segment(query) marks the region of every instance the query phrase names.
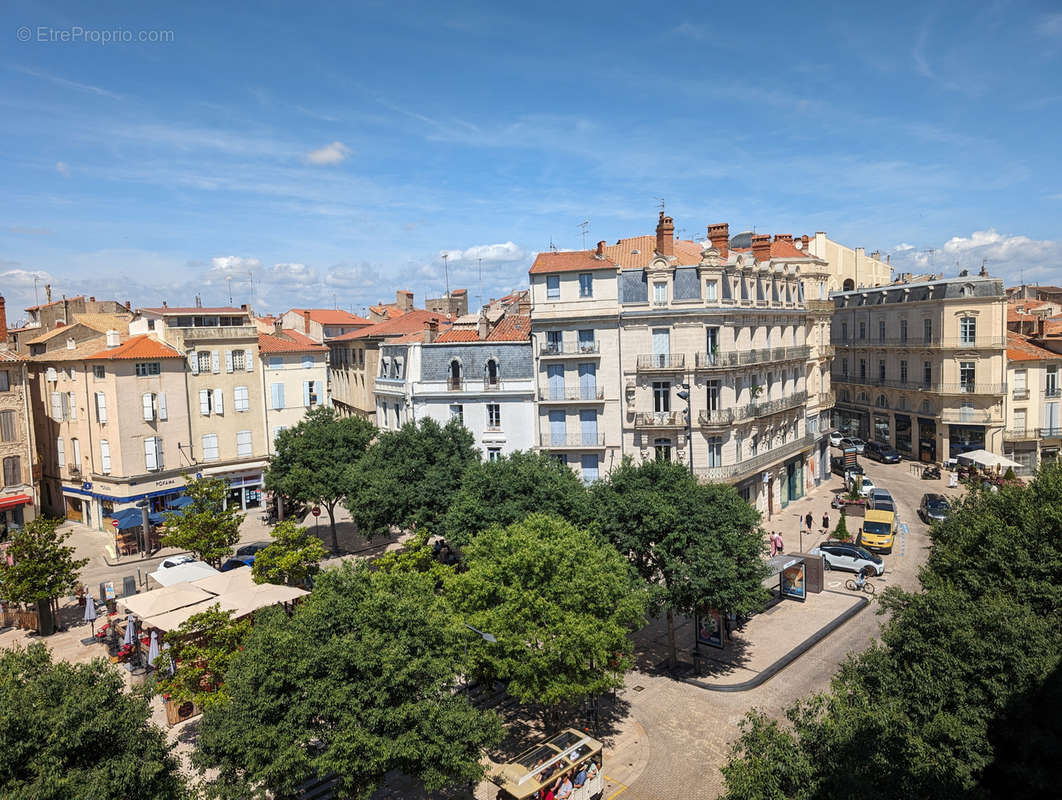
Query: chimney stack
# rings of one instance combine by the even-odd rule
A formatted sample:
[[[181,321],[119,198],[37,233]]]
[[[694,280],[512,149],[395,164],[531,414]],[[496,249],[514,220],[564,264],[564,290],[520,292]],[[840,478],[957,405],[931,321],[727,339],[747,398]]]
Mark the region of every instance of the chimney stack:
[[[724,261],[727,261],[729,250],[729,223],[720,223],[707,226],[707,235],[713,248],[717,250]]]
[[[674,255],[674,229],[673,218],[666,216],[661,210],[656,231],[656,251],[658,255],[669,257]]]
[[[4,297],[0,294],[0,343],[6,343],[8,336],[7,331],[6,308],[6,302]]]
[[[490,329],[489,321],[485,313],[481,313],[478,322],[478,336],[479,340],[486,340]]]
[[[802,250],[805,252],[807,252],[810,240],[808,235],[806,234],[801,236]]]
[[[603,240],[597,243],[595,255],[598,258],[604,258],[604,249],[607,243]]]
[[[770,260],[771,240],[770,235],[764,234],[753,234],[751,238],[751,244],[754,257],[757,262],[766,262]]]
[[[162,303],[162,307],[163,309],[167,309],[168,308],[167,301],[163,299]],[[129,306],[127,301],[127,303],[127,309]]]
[[[114,329],[106,330],[106,344],[107,348],[116,348],[120,343],[120,339],[119,332]]]
[[[309,335],[310,331],[310,310],[304,310],[303,313],[304,333]]]
[[[273,324],[274,330],[274,335],[279,335],[282,333],[283,325],[283,319],[279,317],[274,320]]]
[[[396,293],[396,304],[401,311],[408,312],[414,309],[414,292],[407,290],[398,290]],[[449,304],[449,296],[447,300]]]
[[[66,349],[72,350],[76,349],[76,340],[69,336],[66,340]]]
[[[46,296],[46,303],[49,304],[52,302],[51,284],[45,284]]]
[[[435,341],[438,334],[438,324],[437,320],[432,319],[425,321],[424,325],[423,340],[425,344],[429,344]]]

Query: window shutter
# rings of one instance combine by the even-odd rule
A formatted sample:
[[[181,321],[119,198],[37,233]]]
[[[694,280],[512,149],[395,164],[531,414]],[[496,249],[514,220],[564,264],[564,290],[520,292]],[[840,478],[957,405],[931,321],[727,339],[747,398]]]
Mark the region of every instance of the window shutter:
[[[216,414],[224,414],[223,389],[214,389],[212,398],[213,402],[214,410]]]
[[[211,351],[211,358],[212,372],[216,374],[220,373],[220,357],[218,351]]]
[[[65,451],[63,439],[60,436],[57,440],[56,450],[57,454],[57,460],[58,466],[62,467],[65,466]]]
[[[158,417],[161,420],[167,420],[167,412],[166,397],[165,393],[160,393],[157,395]]]
[[[77,419],[76,397],[74,393],[70,392],[68,395],[69,417],[72,421]]]
[[[232,351],[225,351],[225,370],[228,374],[233,372],[233,358]]]
[[[200,397],[201,414],[207,417],[210,413],[210,389],[201,389],[199,393]]]
[[[149,437],[144,440],[145,450],[145,463],[147,471],[153,471],[158,469],[158,464],[154,437]]]
[[[60,419],[63,420],[69,419],[70,409],[69,394],[65,393],[60,393]]]
[[[282,397],[283,384],[277,383],[273,383],[271,386],[271,406],[273,410],[279,410],[283,408]]]
[[[193,375],[199,375],[198,354],[195,350],[190,352],[189,357],[189,362],[190,370]]]
[[[62,421],[62,405],[59,392],[50,392],[51,402],[52,418],[57,421]]]
[[[154,403],[152,394],[148,393],[142,394],[142,401],[143,419],[146,421],[154,421]]]
[[[111,470],[111,460],[108,440],[100,440],[101,470],[104,474],[108,474]]]
[[[55,382],[57,379],[57,374],[56,370],[52,367],[48,367],[46,371],[46,381],[51,382]]]
[[[253,372],[254,370],[253,351],[249,350],[244,350],[244,358],[245,368],[247,372]]]
[[[158,470],[164,469],[164,461],[161,437],[154,437],[154,444],[156,455],[156,462]]]
[[[321,381],[314,381],[314,393],[316,396],[318,406],[319,405],[324,405],[323,385]]]
[[[311,382],[305,380],[303,383],[304,390],[303,394],[304,404],[305,408],[310,406]]]
[[[73,437],[72,442],[72,465],[75,469],[80,467],[81,459],[79,439]]]
[[[98,423],[107,423],[106,399],[105,394],[101,392],[95,393],[97,416]]]

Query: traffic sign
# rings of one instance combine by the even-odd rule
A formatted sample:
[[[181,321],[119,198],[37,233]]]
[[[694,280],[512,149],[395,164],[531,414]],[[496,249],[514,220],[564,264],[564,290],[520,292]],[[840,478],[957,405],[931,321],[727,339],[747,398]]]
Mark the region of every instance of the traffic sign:
[[[117,519],[113,519],[111,523],[113,527],[117,529],[119,526],[119,522]]]
[[[314,517],[318,517],[321,513],[320,508],[316,506],[312,508],[311,512]]]

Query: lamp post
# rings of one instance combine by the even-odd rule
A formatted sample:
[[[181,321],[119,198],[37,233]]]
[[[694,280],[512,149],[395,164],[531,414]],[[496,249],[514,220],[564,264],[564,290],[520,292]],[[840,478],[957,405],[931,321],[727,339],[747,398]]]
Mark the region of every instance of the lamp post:
[[[692,412],[690,386],[688,383],[683,383],[681,390],[677,392],[677,396],[681,399],[686,401],[687,405],[687,418],[686,422],[687,434],[687,449],[689,456],[689,469],[691,476],[694,476],[692,445]]]
[[[464,627],[477,634],[480,638],[489,643],[497,643],[496,637],[491,633],[482,631],[464,622]],[[464,676],[465,691],[467,694],[468,688],[468,677],[467,673],[468,657],[468,642],[466,637],[465,648],[465,652],[466,672]]]

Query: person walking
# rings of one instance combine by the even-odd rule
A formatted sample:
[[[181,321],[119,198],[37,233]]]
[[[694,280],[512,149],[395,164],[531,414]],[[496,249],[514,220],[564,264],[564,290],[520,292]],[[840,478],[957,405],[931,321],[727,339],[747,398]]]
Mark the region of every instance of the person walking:
[[[805,522],[808,533],[810,536],[813,526],[813,516],[810,511],[805,514]]]
[[[781,533],[776,531],[774,534],[775,540],[776,553],[781,554],[784,549],[784,542]]]
[[[830,527],[830,520],[828,511],[823,513],[822,521],[823,535],[828,535]]]

